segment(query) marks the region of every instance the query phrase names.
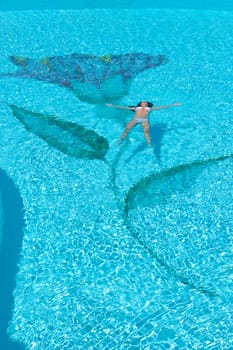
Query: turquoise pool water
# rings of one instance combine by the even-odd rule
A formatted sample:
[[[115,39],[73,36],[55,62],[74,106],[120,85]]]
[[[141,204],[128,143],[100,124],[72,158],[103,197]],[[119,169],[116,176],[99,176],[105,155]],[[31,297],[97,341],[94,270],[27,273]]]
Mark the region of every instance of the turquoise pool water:
[[[6,2],[1,2],[0,6],[0,10],[27,10],[56,9],[76,9],[115,8],[120,8],[133,9],[138,8],[142,9],[147,8],[155,8],[162,9],[160,8],[181,9],[192,9],[225,10],[233,10],[232,0],[197,0],[193,1],[185,0],[175,0],[177,1],[169,0],[108,0],[110,1],[102,0],[36,0],[32,1],[28,0],[23,0],[19,2],[15,0],[9,0]]]
[[[1,196],[1,192],[0,194],[0,248],[1,246],[2,240],[3,224],[3,210]]]
[[[232,211],[232,93],[233,67],[232,63],[233,15],[230,11],[155,9],[136,10],[130,9],[78,10],[0,12],[1,25],[0,40],[2,50],[0,86],[1,97],[0,142],[2,152],[0,166],[13,181],[23,200],[24,227],[14,291],[13,314],[8,327],[8,335],[12,342],[21,343],[28,349],[48,350],[63,349],[135,349],[233,349],[232,292]],[[111,102],[131,106],[144,99],[153,101],[156,106],[181,101],[183,106],[154,112],[151,116],[152,132],[152,149],[146,146],[140,126],[134,129],[119,148],[118,140],[132,113],[107,108],[104,103]],[[136,71],[133,66],[144,61],[138,52],[157,58],[160,54],[164,59],[163,64]],[[70,76],[71,65],[65,65],[73,53],[79,54],[81,71],[85,73],[82,81]],[[132,54],[132,66],[127,66],[132,75],[123,74],[127,54]],[[102,67],[111,67],[103,80]],[[118,68],[120,64],[120,73],[112,75]],[[24,77],[16,75],[20,69]]]
[[[12,312],[14,300],[13,299],[13,292],[15,288],[15,279],[18,269],[19,256],[21,251],[24,223],[24,216],[22,199],[19,192],[11,180],[1,168],[0,171],[1,215],[1,234],[0,257],[0,279],[1,283],[0,294],[0,341],[1,349],[10,350],[19,350],[24,348],[18,343],[12,343],[9,339],[7,332],[8,325],[12,317]]]

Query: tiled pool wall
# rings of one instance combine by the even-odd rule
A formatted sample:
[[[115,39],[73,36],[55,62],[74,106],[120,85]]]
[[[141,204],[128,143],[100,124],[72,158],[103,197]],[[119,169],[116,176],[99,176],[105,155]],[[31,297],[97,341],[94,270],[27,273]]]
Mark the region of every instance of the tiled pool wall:
[[[105,8],[143,8],[157,8],[188,9],[229,10],[233,10],[233,2],[230,0],[197,0],[193,1],[185,0],[120,0],[51,0],[38,0],[34,1],[28,0],[19,1],[15,0],[10,0],[6,1],[2,1],[0,4],[0,11],[11,11],[20,10],[53,9],[64,9]]]
[[[1,195],[0,212],[1,220],[0,224],[1,228],[0,241],[0,282],[1,286],[0,293],[0,312],[1,316],[0,321],[0,344],[2,350],[17,350],[22,349],[20,345],[15,343],[11,343],[7,335],[7,331],[8,323],[12,316],[13,295],[13,291],[15,287],[15,277],[18,267],[18,262],[20,254],[22,242],[24,222],[23,215],[23,204],[21,196],[11,180],[1,168],[0,171],[0,191]]]

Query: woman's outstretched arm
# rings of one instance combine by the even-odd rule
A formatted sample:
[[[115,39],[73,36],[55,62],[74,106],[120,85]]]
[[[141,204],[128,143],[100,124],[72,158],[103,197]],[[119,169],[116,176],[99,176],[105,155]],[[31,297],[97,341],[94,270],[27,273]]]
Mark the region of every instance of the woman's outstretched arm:
[[[176,103],[163,106],[156,106],[158,107],[155,106],[150,109],[152,110],[156,110],[163,109],[176,106],[181,106],[181,103],[179,102]]]
[[[135,110],[135,107],[122,106],[110,104],[108,104],[110,103],[106,104],[106,106],[111,107],[122,109],[131,110]]]

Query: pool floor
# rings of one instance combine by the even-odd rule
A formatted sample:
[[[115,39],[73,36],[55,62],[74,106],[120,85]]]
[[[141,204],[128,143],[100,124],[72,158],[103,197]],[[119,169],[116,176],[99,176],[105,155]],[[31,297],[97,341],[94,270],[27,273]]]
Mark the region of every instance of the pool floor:
[[[0,42],[2,47],[0,85],[1,100],[0,141],[2,153],[0,167],[9,177],[22,198],[24,227],[23,232],[15,225],[15,236],[21,239],[19,260],[15,262],[16,272],[12,306],[13,314],[9,321],[8,332],[9,341],[23,344],[26,349],[50,350],[61,349],[131,350],[176,349],[220,350],[233,348],[232,291],[232,194],[232,85],[233,73],[232,44],[233,16],[231,12],[217,11],[136,9],[97,9],[93,10],[76,10],[0,12],[1,27]],[[133,116],[132,112],[106,107],[106,102],[130,107],[143,100],[152,101],[157,107],[180,101],[182,106],[151,112],[152,147],[148,148],[140,125],[136,126],[119,147],[118,141],[127,123]]]

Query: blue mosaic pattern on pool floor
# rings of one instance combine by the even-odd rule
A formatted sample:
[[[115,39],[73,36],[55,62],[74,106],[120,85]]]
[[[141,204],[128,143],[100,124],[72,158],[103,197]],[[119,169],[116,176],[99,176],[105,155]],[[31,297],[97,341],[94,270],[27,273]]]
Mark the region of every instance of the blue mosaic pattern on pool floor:
[[[9,339],[25,344],[26,349],[50,350],[61,349],[128,349],[182,349],[233,349],[232,290],[232,194],[232,93],[233,68],[232,48],[233,16],[230,12],[152,10],[130,10],[37,11],[0,13],[1,28],[0,41],[2,48],[0,86],[0,144],[2,152],[0,167],[11,177],[23,200],[25,225],[14,293],[13,315],[8,330]],[[80,98],[65,86],[41,79],[34,73],[33,80],[17,76],[17,68],[8,57],[21,58],[20,65],[27,58],[40,62],[45,57],[62,57],[74,54],[102,57],[107,62],[117,55],[134,54],[139,52],[155,57],[161,55],[169,60],[165,64],[143,70],[128,79],[107,79],[107,87],[101,85],[92,91],[91,100]],[[183,106],[151,113],[152,148],[147,147],[140,126],[135,128],[119,148],[118,140],[133,112],[110,109],[105,106],[105,102],[134,105],[143,98],[160,105],[181,101]],[[83,84],[84,93],[89,93],[90,85]],[[121,93],[116,97],[115,86]]]

